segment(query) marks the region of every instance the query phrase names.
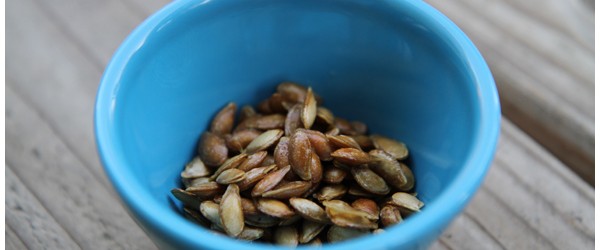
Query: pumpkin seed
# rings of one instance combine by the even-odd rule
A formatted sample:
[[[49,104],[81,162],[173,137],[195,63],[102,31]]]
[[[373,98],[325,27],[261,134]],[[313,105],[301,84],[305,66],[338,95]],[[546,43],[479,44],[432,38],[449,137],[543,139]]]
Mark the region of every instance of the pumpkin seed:
[[[211,200],[205,200],[207,201],[203,201],[200,205],[200,210],[201,214],[213,224],[218,226],[218,227],[222,228],[222,224],[219,213],[219,205],[213,201]]]
[[[193,209],[188,208],[184,207],[183,209],[184,211],[184,216],[189,219],[205,227],[209,227],[210,225],[210,221],[207,220],[199,211],[199,205]]]
[[[288,158],[289,154],[289,148],[288,146],[289,138],[284,136],[285,137],[281,137],[277,145],[274,150],[273,155],[275,162],[276,165],[277,163],[278,168],[282,168],[286,166],[290,165],[289,162]]]
[[[224,136],[226,143],[228,149],[233,152],[241,152],[251,142],[262,133],[258,130],[254,129],[243,129],[236,131],[232,134],[228,134]]]
[[[275,169],[276,169],[276,165],[269,165],[271,166],[266,166],[254,168],[246,172],[245,179],[238,183],[238,185],[241,191],[244,191],[251,188],[258,182],[262,179],[269,173]]]
[[[362,122],[358,121],[352,121],[350,124],[353,129],[357,134],[362,135],[366,134],[368,129],[366,124]]]
[[[204,164],[200,158],[201,157],[195,156],[193,160],[186,164],[184,171],[181,172],[181,177],[185,179],[189,179],[203,177],[208,176],[210,175],[210,171]]]
[[[367,191],[354,182],[349,188],[348,190],[348,194],[358,197],[372,198],[377,196],[376,195]]]
[[[251,215],[255,215],[259,213],[259,212],[256,206],[253,201],[247,198],[242,197],[241,199],[241,203],[244,216]]]
[[[318,183],[322,180],[323,170],[320,159],[319,158],[315,152],[313,152],[315,151],[311,152],[311,156],[309,169],[312,183]]]
[[[409,212],[419,212],[420,210],[424,205],[425,204],[414,196],[410,194],[402,192],[398,192],[393,194],[390,201],[385,204],[388,204],[393,205],[398,207],[402,210],[405,210]]]
[[[261,228],[252,227],[248,226],[245,226],[242,232],[238,235],[238,239],[249,241],[253,241],[261,238],[262,237],[263,237],[265,230]]]
[[[249,117],[238,125],[235,130],[241,129],[245,129],[250,128],[262,130],[283,129],[284,127],[286,117],[281,114],[269,114],[271,115],[257,116]]]
[[[246,146],[245,152],[249,154],[252,154],[258,151],[265,150],[278,141],[281,136],[283,135],[283,131],[279,129],[272,129],[274,130],[269,130],[263,133],[252,141],[247,147]]]
[[[313,185],[309,182],[303,181],[294,181],[283,184],[280,184],[271,190],[263,193],[262,197],[268,198],[283,199],[288,199],[292,197],[296,197],[300,196],[310,189]]]
[[[334,225],[335,226],[331,226],[327,233],[327,240],[331,243],[343,241],[358,237],[363,235],[369,233],[369,230],[367,229],[351,228],[338,226]]]
[[[355,135],[357,134],[354,130],[350,122],[342,118],[338,117],[337,116],[334,120],[334,126],[338,128],[340,130],[340,134],[347,135]]]
[[[375,148],[383,150],[395,158],[399,160],[405,159],[408,157],[409,153],[408,149],[404,143],[379,135],[371,135],[370,137],[375,147]]]
[[[201,201],[200,197],[190,192],[188,192],[178,188],[175,188],[171,190],[171,192],[175,198],[182,202],[184,206],[191,208],[198,208],[199,205]]]
[[[211,177],[212,180],[214,180],[224,171],[230,169],[236,168],[247,158],[247,154],[243,153],[234,157],[227,159],[214,173]]]
[[[331,154],[334,158],[335,160],[344,164],[352,166],[356,166],[369,163],[370,159],[370,155],[366,153],[361,150],[353,148],[342,148],[335,151]]]
[[[371,215],[363,211],[356,209],[344,202],[340,200],[329,200],[323,202],[326,212],[332,223],[338,226],[344,227],[348,227],[370,229],[375,229],[378,227],[376,221],[376,220],[369,219],[373,217]]]
[[[226,145],[225,140],[214,133],[210,132],[204,132],[200,138],[198,149],[199,156],[204,163],[209,166],[218,166],[227,160],[228,153],[228,149]]]
[[[244,225],[244,217],[242,208],[241,199],[238,186],[235,184],[229,184],[225,193],[221,201],[219,208],[219,212],[222,226],[225,231],[228,235],[236,237],[243,231]]]
[[[385,232],[385,230],[380,228],[376,229],[371,232],[374,234],[380,234]]]
[[[263,161],[261,165],[262,166],[267,166],[274,165],[275,163],[274,157],[270,155],[267,155],[265,159]]]
[[[265,228],[269,228],[277,225],[280,221],[280,219],[275,217],[264,214],[259,212],[258,214],[245,216],[245,222],[249,225],[256,227]],[[265,234],[267,234],[267,231],[265,231]]]
[[[332,128],[325,133],[327,135],[336,136],[340,134],[340,130],[336,127],[334,127]]]
[[[250,155],[237,167],[238,169],[246,172],[254,168],[261,166],[262,162],[264,161],[268,154],[267,151],[259,151]]]
[[[307,243],[306,244],[306,245],[311,246],[319,247],[322,246],[323,243],[322,243],[321,239],[317,238],[314,238],[313,240]]]
[[[330,221],[326,214],[325,210],[316,203],[310,200],[302,198],[290,198],[289,201],[290,204],[298,214],[307,220],[309,220],[323,224],[330,223]]]
[[[374,220],[378,220],[379,218],[379,208],[375,202],[376,201],[374,201],[370,199],[360,198],[356,200],[350,205],[354,208],[365,212],[370,215],[369,219]]]
[[[397,189],[405,190],[408,181],[406,174],[398,161],[393,157],[384,151],[376,149],[369,152],[371,156],[371,161],[369,164],[369,168],[386,180],[386,182]],[[412,185],[409,186],[412,188]]]
[[[280,201],[275,199],[265,198],[259,198],[256,203],[258,210],[265,214],[272,216],[277,218],[284,219],[290,218],[295,215],[295,212],[291,209],[284,203]]]
[[[365,152],[374,148],[373,142],[372,141],[369,136],[363,135],[353,135],[355,136],[351,136],[351,137]]]
[[[235,119],[235,115],[237,107],[235,103],[229,102],[224,108],[219,111],[212,121],[210,131],[216,134],[223,135],[228,134],[232,131],[234,124]]]
[[[402,219],[400,211],[397,207],[390,205],[385,205],[381,210],[380,214],[381,222],[384,227],[386,227],[397,224],[403,221],[402,220]]]
[[[390,192],[390,188],[386,183],[384,179],[371,170],[365,165],[354,167],[350,171],[356,182],[364,189],[372,193],[380,195],[385,195]]]
[[[327,125],[327,127],[332,127],[334,124],[334,119],[335,119],[333,114],[329,109],[322,107],[318,107],[317,110],[316,118],[316,122],[318,122]]]
[[[273,93],[269,99],[268,99],[270,111],[274,113],[285,113],[287,110],[284,105],[285,100],[284,100],[283,96],[279,93]]]
[[[280,221],[278,225],[281,226],[288,226],[294,224],[302,219],[302,217],[300,215],[296,214],[290,218],[286,219]]]
[[[224,188],[217,183],[213,181],[205,183],[199,184],[195,186],[187,188],[185,191],[192,193],[199,197],[201,199],[212,199],[215,195],[224,193]]]
[[[208,177],[202,177],[189,180],[191,179],[183,179],[184,183],[186,187],[186,188],[193,187],[197,186],[201,184],[210,182],[212,180]]]
[[[257,114],[256,110],[251,106],[250,105],[246,105],[242,107],[240,111],[240,122],[241,122],[250,117],[256,116]]]
[[[311,145],[315,152],[318,156],[320,160],[325,161],[329,161],[333,159],[331,155],[332,151],[328,140],[326,136],[322,133],[318,131],[313,130],[301,129],[307,136],[311,144]]]
[[[317,112],[317,102],[315,98],[313,93],[312,88],[309,87],[305,97],[301,114],[301,120],[304,127],[305,128],[310,128],[313,124],[315,120]]]
[[[323,178],[323,182],[324,182],[332,184],[338,184],[342,182],[348,174],[345,170],[332,166],[324,169]]]
[[[306,243],[314,239],[326,226],[326,224],[324,224],[308,220],[304,220],[302,223],[302,228],[298,239],[300,243]]]
[[[274,232],[274,241],[276,244],[290,246],[294,247],[298,245],[298,233],[296,228],[292,226],[281,226],[277,228],[276,228]]]
[[[337,149],[344,148],[354,148],[360,150],[362,150],[361,146],[358,144],[354,138],[349,136],[343,135],[327,135],[327,139],[328,139],[332,147]]]
[[[271,108],[270,107],[269,99],[266,99],[262,101],[257,105],[257,108],[260,113],[267,114],[271,114],[272,112]]]
[[[216,182],[220,184],[226,185],[236,183],[241,181],[246,178],[245,177],[245,172],[241,170],[237,169],[233,168],[235,169],[229,169],[224,171],[216,178]]]
[[[293,106],[292,106],[287,114],[284,127],[286,136],[290,136],[294,131],[302,126],[301,116],[302,110],[302,106],[301,104],[297,104]]]
[[[253,197],[260,196],[267,191],[271,190],[272,189],[278,184],[279,184],[287,172],[290,171],[290,166],[287,166],[283,168],[270,173],[260,180],[254,187],[251,193]]]
[[[347,186],[346,186],[342,184],[335,184],[331,185],[326,185],[321,188],[315,195],[314,193],[314,198],[318,199],[319,201],[323,201],[335,199],[338,199],[345,195],[348,190]]]
[[[312,163],[312,156],[313,152],[307,135],[300,131],[295,131],[291,136],[288,143],[289,156],[289,162],[294,173],[303,180],[309,181],[312,179],[311,172],[310,168]]]
[[[295,83],[287,82],[283,82],[277,86],[277,92],[281,94],[284,99],[289,102],[298,103],[302,103],[306,97],[307,91],[306,87],[299,85]]]

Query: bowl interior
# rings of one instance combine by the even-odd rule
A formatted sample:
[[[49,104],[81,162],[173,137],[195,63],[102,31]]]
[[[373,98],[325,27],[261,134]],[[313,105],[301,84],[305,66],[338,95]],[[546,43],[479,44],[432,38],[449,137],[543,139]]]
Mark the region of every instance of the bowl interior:
[[[222,1],[199,3],[177,3],[146,22],[128,41],[119,53],[128,55],[112,63],[120,65],[113,89],[108,121],[113,157],[119,160],[119,166],[107,166],[110,175],[120,172],[142,197],[150,197],[148,206],[164,215],[181,217],[174,208],[179,204],[170,197],[170,189],[180,185],[179,174],[185,163],[195,155],[198,137],[207,127],[213,115],[230,100],[242,105],[254,105],[271,94],[280,81],[292,81],[311,86],[324,100],[324,105],[337,116],[366,122],[371,133],[382,134],[405,142],[411,151],[410,166],[416,175],[416,192],[427,205],[422,213],[408,219],[418,220],[462,171],[472,153],[481,125],[481,96],[477,77],[458,42],[449,38],[443,28],[447,19],[432,20],[426,17],[431,10],[411,1],[366,1],[362,2],[309,0],[305,1]],[[183,220],[169,220],[173,228],[193,223]],[[199,235],[205,230],[194,226]]]

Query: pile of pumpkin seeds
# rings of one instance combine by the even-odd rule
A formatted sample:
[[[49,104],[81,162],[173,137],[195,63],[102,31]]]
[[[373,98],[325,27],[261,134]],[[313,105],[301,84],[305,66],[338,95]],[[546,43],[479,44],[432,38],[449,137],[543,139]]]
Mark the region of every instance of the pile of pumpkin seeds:
[[[382,233],[386,227],[403,222],[403,218],[419,211],[424,204],[411,192],[416,181],[411,170],[403,161],[410,155],[406,144],[380,135],[367,135],[367,127],[365,123],[357,121],[350,122],[342,118],[334,116],[332,112],[321,105],[323,100],[310,89],[294,83],[285,82],[278,85],[276,92],[256,107],[242,106],[236,126],[237,104],[230,103],[217,113],[210,125],[210,129],[201,135],[198,145],[198,155],[189,162],[181,173],[184,189],[174,188],[171,193],[183,203],[185,216],[210,230],[242,240],[266,242],[294,246],[301,244],[313,245],[341,241],[371,233]]]

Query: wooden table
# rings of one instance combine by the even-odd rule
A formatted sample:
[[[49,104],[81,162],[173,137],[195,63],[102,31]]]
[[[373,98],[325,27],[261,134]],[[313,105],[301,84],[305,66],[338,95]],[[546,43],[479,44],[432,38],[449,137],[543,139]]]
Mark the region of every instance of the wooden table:
[[[498,83],[505,115],[496,159],[482,187],[465,211],[457,218],[432,247],[436,249],[592,249],[594,242],[594,106],[594,72],[593,1],[575,0],[460,0],[456,1],[432,0],[429,2],[451,18],[471,37],[487,59]],[[8,249],[78,249],[150,249],[157,248],[125,212],[102,170],[95,149],[92,118],[96,89],[105,66],[118,45],[142,20],[168,2],[164,0],[7,0],[6,5],[6,153],[5,244]]]

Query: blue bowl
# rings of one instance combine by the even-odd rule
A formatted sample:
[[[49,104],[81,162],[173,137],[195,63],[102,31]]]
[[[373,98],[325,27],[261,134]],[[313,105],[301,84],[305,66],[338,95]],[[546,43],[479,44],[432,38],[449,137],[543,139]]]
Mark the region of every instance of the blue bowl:
[[[106,172],[130,213],[159,247],[182,249],[283,249],[273,245],[243,242],[217,235],[185,219],[178,211],[169,191],[180,183],[178,175],[186,162],[193,157],[200,133],[206,129],[212,116],[229,101],[243,104],[256,104],[273,92],[278,83],[285,80],[312,86],[325,100],[324,104],[338,116],[367,122],[371,132],[383,134],[406,142],[411,151],[411,166],[416,177],[416,190],[426,205],[422,212],[378,235],[367,236],[344,242],[326,245],[322,249],[422,249],[428,247],[463,209],[480,185],[494,155],[500,124],[500,107],[493,78],[483,58],[465,34],[443,15],[420,0],[339,1],[331,0],[306,0],[302,1],[260,0],[249,1],[217,0],[193,1],[174,1],[146,20],[122,44],[107,67],[98,91],[95,113],[95,128],[98,149]]]

